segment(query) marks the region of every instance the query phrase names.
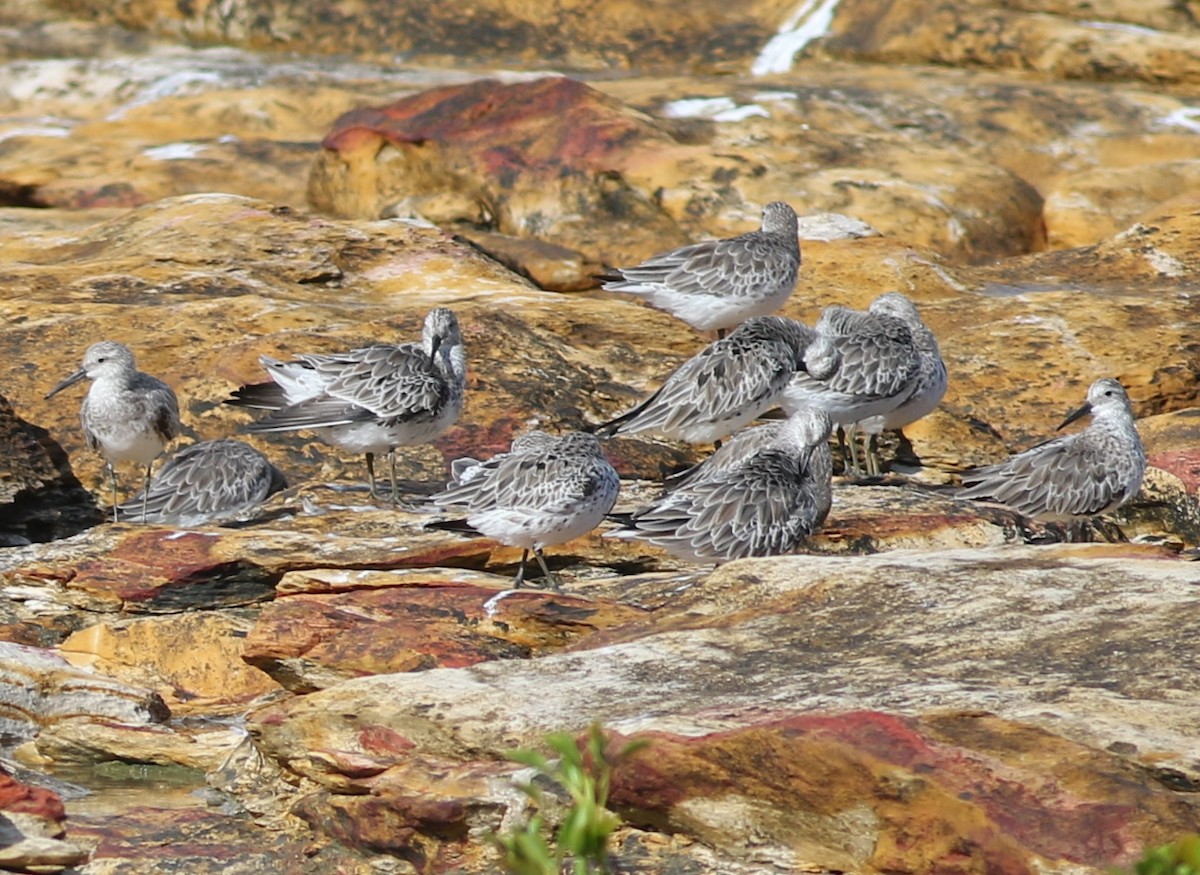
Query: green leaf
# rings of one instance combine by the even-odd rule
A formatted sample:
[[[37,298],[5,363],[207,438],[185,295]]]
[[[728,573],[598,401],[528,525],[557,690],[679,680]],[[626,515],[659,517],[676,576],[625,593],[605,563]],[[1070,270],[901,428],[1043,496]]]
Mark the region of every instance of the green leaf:
[[[548,765],[548,761],[545,756],[535,751],[524,749],[509,750],[505,755],[508,760],[536,768],[540,771],[546,772]]]

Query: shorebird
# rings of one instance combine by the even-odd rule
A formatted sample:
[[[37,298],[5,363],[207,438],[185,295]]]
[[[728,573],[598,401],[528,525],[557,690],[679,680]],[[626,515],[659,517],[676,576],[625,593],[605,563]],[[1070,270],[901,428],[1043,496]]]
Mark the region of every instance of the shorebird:
[[[780,395],[797,370],[804,367],[803,354],[814,335],[811,329],[793,320],[773,315],[749,319],[726,337],[715,341],[678,367],[657,391],[626,413],[590,429],[604,436],[652,432],[693,443],[717,442],[777,404]]]
[[[874,434],[883,426],[884,418],[914,396],[921,377],[922,358],[914,337],[914,327],[921,324],[915,308],[902,293],[892,292],[877,298],[864,313],[840,306],[827,307],[815,327],[816,337],[805,352],[806,368],[796,373],[780,396],[781,406],[788,412],[810,406],[824,409],[839,432],[839,444],[846,453],[842,429],[849,430],[849,467],[859,470],[854,432],[855,424],[864,423]],[[878,457],[867,460],[867,473],[879,473]]]
[[[179,449],[166,460],[143,494],[130,499],[117,508],[120,519],[131,519],[140,506],[144,521],[188,527],[212,524],[231,520],[254,508],[272,494],[287,487],[285,477],[260,451],[245,443],[232,438],[199,442]]]
[[[828,414],[817,408],[802,408],[786,419],[738,432],[708,460],[686,474],[657,500],[622,519],[624,526],[604,536],[640,540],[660,546],[678,558],[699,563],[722,563],[749,556],[769,556],[790,552],[820,528],[830,510],[832,463],[828,442],[832,426]]]
[[[79,410],[86,445],[104,455],[110,479],[114,523],[118,518],[115,464],[131,460],[145,468],[145,487],[149,485],[152,464],[171,440],[179,434],[181,425],[177,398],[172,389],[160,380],[136,369],[133,353],[126,345],[113,341],[101,341],[90,346],[85,352],[81,368],[57,384],[45,397],[49,398],[86,378],[93,380]],[[146,519],[146,505],[143,501],[142,520]]]
[[[1049,440],[992,465],[972,469],[962,475],[963,488],[956,493],[959,497],[1000,503],[1030,519],[1052,522],[1084,520],[1119,508],[1138,493],[1145,473],[1146,459],[1127,394],[1117,379],[1105,378],[1092,383],[1085,403],[1066,417],[1058,430],[1090,413],[1093,421],[1083,431]]]
[[[481,534],[524,551],[513,585],[520,588],[524,580],[528,555],[532,551],[547,580],[557,589],[558,582],[547,566],[543,552],[546,547],[561,544],[587,534],[602,521],[615,502],[619,488],[618,474],[604,456],[597,438],[582,432],[569,432],[557,438],[537,430],[517,438],[508,453],[499,454],[486,461],[451,467],[457,477],[444,491],[432,497],[432,502],[439,508],[466,512],[466,519],[429,522],[426,527]]]
[[[876,474],[880,469],[877,441],[878,434],[885,430],[900,430],[932,413],[940,403],[948,388],[948,373],[935,336],[920,318],[915,308],[910,303],[908,307],[901,305],[897,308],[897,313],[909,326],[918,358],[918,371],[910,394],[898,407],[878,418],[872,416],[859,424],[870,437],[867,449],[868,462],[874,457]]]
[[[801,261],[796,212],[784,202],[771,202],[763,208],[761,229],[731,238],[696,243],[656,255],[634,267],[614,269],[600,276],[604,290],[640,295],[652,306],[670,313],[700,331],[716,330],[719,336],[749,318],[775,313],[793,292]]]
[[[259,358],[272,381],[240,387],[226,403],[271,411],[266,417],[247,426],[248,432],[261,433],[313,430],[325,441],[346,451],[365,454],[371,497],[378,498],[374,465],[375,455],[388,453],[391,465],[391,502],[397,504],[395,448],[430,442],[445,432],[458,418],[464,401],[466,373],[465,355],[457,317],[447,308],[434,308],[425,319],[421,343],[381,344],[334,354],[301,354],[291,361],[280,361],[265,355]]]

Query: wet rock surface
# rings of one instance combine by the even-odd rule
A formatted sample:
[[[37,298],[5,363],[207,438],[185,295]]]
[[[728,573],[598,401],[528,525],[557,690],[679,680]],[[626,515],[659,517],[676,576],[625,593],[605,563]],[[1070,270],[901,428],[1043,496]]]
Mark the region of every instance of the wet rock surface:
[[[320,5],[25,3],[0,13],[8,44],[0,63],[0,350],[7,362],[0,421],[0,705],[0,869],[97,872],[497,872],[490,836],[534,812],[512,781],[530,776],[505,753],[602,719],[613,741],[645,737],[651,745],[616,769],[611,804],[624,821],[612,844],[622,872],[1108,872],[1198,823],[1200,674],[1192,639],[1200,617],[1197,292],[1200,204],[1187,190],[1196,175],[1196,28],[1183,3],[896,3],[885,9],[846,0],[796,22],[785,3],[556,7],[479,3],[442,9],[363,5],[356,16]],[[709,340],[668,316],[595,287],[594,273],[683,243],[757,228],[761,205],[782,198],[801,211],[802,279],[783,313],[811,323],[830,303],[863,307],[884,291],[905,291],[939,338],[951,385],[938,412],[884,440],[885,478],[837,478],[827,525],[798,555],[702,568],[597,532],[546,551],[564,589],[509,589],[522,550],[423,526],[452,459],[494,455],[530,428],[575,429],[628,410]],[[252,414],[221,404],[235,387],[263,378],[258,358],[415,340],[431,307],[452,306],[462,325],[468,363],[467,404],[458,422],[432,444],[400,449],[401,509],[368,498],[363,461],[305,432],[251,437],[292,483],[245,525],[188,529],[103,522],[107,477],[79,431],[81,388],[43,399],[96,339],[121,340],[180,396],[186,442],[237,434]],[[947,494],[957,472],[1044,440],[1104,375],[1129,389],[1150,465],[1141,495],[1114,517],[1132,543],[1058,543],[1064,531]],[[632,510],[710,449],[640,436],[605,443],[623,479],[618,511]],[[510,70],[401,67],[418,59],[463,54]],[[567,801],[548,787],[541,813],[557,824]],[[253,55],[262,46],[301,48],[302,56]],[[119,467],[122,497],[141,474]],[[187,49],[181,38],[243,46]]]

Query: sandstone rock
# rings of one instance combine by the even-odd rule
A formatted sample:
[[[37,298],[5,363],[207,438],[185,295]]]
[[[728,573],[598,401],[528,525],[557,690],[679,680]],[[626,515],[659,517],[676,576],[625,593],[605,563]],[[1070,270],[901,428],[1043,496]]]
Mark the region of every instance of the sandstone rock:
[[[22,872],[49,873],[58,872],[87,860],[87,852],[65,838],[64,824],[66,817],[61,800],[52,791],[25,785],[0,768],[0,869]]]
[[[680,169],[662,171],[663,204],[684,223],[721,214],[727,224],[741,205],[731,196],[731,182],[746,193],[743,199],[762,202],[787,193],[786,178],[795,172],[822,169],[828,145],[863,143],[856,160],[845,165],[870,168],[875,146],[897,153],[906,144],[920,151],[936,149],[942,161],[954,166],[964,156],[1004,168],[1045,194],[1063,177],[1099,167],[1121,168],[1153,163],[1194,160],[1194,108],[1186,96],[1173,96],[1151,86],[1051,80],[970,67],[881,65],[800,58],[792,70],[763,76],[664,80],[637,78],[596,83],[604,92],[648,114],[683,144],[710,144],[710,151],[724,160],[709,171],[681,178]],[[795,167],[788,154],[810,155],[807,167]]]
[[[952,851],[942,837],[971,827],[968,855],[1009,860],[1015,872],[1063,858],[1093,870],[1126,859],[1195,819],[1194,801],[1168,787],[1195,785],[1200,773],[1192,742],[1197,678],[1186,667],[1196,569],[1151,547],[1073,545],[1055,548],[1004,547],[970,551],[896,552],[850,559],[792,558],[740,561],[676,590],[649,618],[588,639],[576,653],[354,680],[258,711],[250,727],[264,751],[326,790],[305,797],[306,818],[321,824],[349,806],[363,811],[361,824],[405,817],[404,801],[438,774],[470,774],[481,753],[534,744],[543,731],[582,726],[598,715],[613,727],[663,740],[617,778],[615,801],[628,817],[695,836],[736,857],[761,846],[774,859],[839,868],[864,866],[923,872]],[[480,798],[476,779],[462,784],[463,800]],[[1094,817],[1113,817],[1097,844]],[[428,853],[435,829],[413,838]],[[619,704],[607,697],[609,688],[623,691]],[[764,749],[776,767],[762,771]]]
[[[294,593],[297,587],[334,581],[339,592],[285,595],[265,607],[246,641],[244,659],[295,692],[310,692],[356,676],[448,666],[464,666],[487,660],[521,658],[567,646],[597,630],[624,622],[642,613],[625,606],[552,593],[504,589],[505,581],[429,571],[413,574],[317,571],[292,573],[279,584]]]
[[[692,835],[743,860],[769,860],[780,869],[921,872],[948,866],[1028,873],[1064,863],[1098,868],[1139,857],[1162,817],[1184,831],[1189,815],[1175,812],[1176,793],[1138,781],[1141,770],[1110,753],[1067,741],[1041,729],[979,713],[949,712],[912,720],[872,711],[769,719],[732,732],[640,734],[650,745],[615,775],[612,798],[616,810],[638,812],[634,817]],[[1154,812],[1146,821],[1119,815],[1120,810]],[[760,768],[765,751],[772,764],[769,773]]]
[[[197,778],[204,773],[219,768],[244,740],[245,731],[237,727],[222,726],[144,725],[139,726],[99,721],[92,717],[61,720],[45,727],[34,741],[34,747],[41,761],[60,765],[95,765],[104,763],[138,764],[197,769]]]
[[[1029,185],[1001,168],[890,138],[848,136],[811,131],[800,143],[784,142],[777,123],[745,122],[772,147],[761,156],[762,165],[747,167],[744,159],[678,142],[662,128],[582,83],[559,77],[505,85],[491,80],[429,91],[376,109],[354,111],[340,118],[326,138],[309,180],[309,199],[317,209],[341,216],[371,219],[396,210],[412,210],[435,221],[488,226],[505,235],[534,238],[610,264],[634,263],[683,242],[686,224],[714,210],[703,202],[706,186],[718,181],[724,194],[713,202],[767,203],[784,190],[808,209],[849,213],[885,232],[898,231],[910,241],[974,261],[1041,247],[1041,199]],[[720,237],[758,226],[757,209],[745,207],[740,218],[748,227],[720,227],[711,215],[704,231]],[[447,190],[459,196],[448,204]]]
[[[577,251],[541,240],[519,238],[495,233],[464,230],[462,236],[483,252],[515,272],[530,279],[537,287],[552,291],[579,291],[596,287],[595,276],[603,270],[603,264],[588,259]]]
[[[606,259],[636,260],[682,241],[672,222],[655,207],[646,191],[628,184],[622,176],[652,150],[679,148],[653,122],[579,81],[561,76],[508,84],[486,80],[424,92],[377,109],[359,109],[340,117],[326,137],[309,179],[309,201],[320,210],[344,217],[377,218],[403,197],[420,212],[420,197],[457,190],[471,210],[457,220],[490,225],[505,235],[542,237],[594,257],[602,246]]]
[[[0,682],[3,692],[0,720],[6,732],[25,738],[31,737],[41,728],[82,715],[88,715],[88,719],[141,727],[163,722],[170,714],[160,698],[149,691],[125,685],[101,675],[73,667],[54,652],[0,641]]]
[[[252,618],[239,613],[211,611],[99,622],[80,630],[63,641],[57,650],[72,663],[141,687],[156,690],[176,716],[199,713],[211,716],[223,713],[240,713],[250,701],[277,691],[278,686],[260,671],[245,664],[242,658],[248,633],[254,624]]]
[[[180,809],[132,808],[125,812],[72,817],[72,836],[94,845],[89,864],[90,869],[150,875],[175,866],[195,875],[255,875],[265,872],[304,872],[316,875],[369,875],[378,871],[365,856],[330,842],[276,830],[264,830],[246,816],[234,816],[199,806]]]
[[[0,395],[0,521],[0,547],[70,536],[100,519],[98,508],[73,473],[66,455],[48,433],[17,416],[7,399]]]
[[[1194,2],[1175,3],[1169,0],[1087,0],[1017,0],[1008,4],[1013,8],[1033,12],[1041,12],[1090,21],[1105,20],[1141,25],[1162,30],[1195,31],[1197,26]]]
[[[1126,168],[1108,167],[1072,175],[1060,180],[1053,191],[1048,193],[1045,206],[1046,231],[1050,247],[1061,248],[1091,245],[1124,230],[1145,212],[1155,210],[1181,193],[1194,190],[1200,181],[1200,162],[1179,161],[1141,164]]]
[[[1029,70],[1064,78],[1135,80],[1185,84],[1200,81],[1200,38],[1195,32],[1175,33],[1095,21],[1095,12],[1088,16],[1091,22],[1013,10],[1008,5],[985,3],[955,4],[931,0],[895,4],[882,17],[875,3],[839,3],[832,27],[834,35],[822,42],[822,48],[835,56],[906,63],[935,63],[955,65],[981,65]]]
[[[597,69],[628,67],[710,70],[741,62],[769,37],[786,11],[777,1],[761,0],[736,8],[711,0],[700,0],[684,9],[647,3],[577,7],[566,5],[548,18],[543,8],[488,0],[453,9],[434,9],[419,3],[364,2],[352,12],[325,5],[248,3],[230,11],[211,4],[181,7],[169,3],[137,5],[63,0],[58,4],[74,13],[203,43],[224,42],[254,47],[329,53],[444,61],[449,56],[469,57],[478,62],[543,65],[547,62]]]

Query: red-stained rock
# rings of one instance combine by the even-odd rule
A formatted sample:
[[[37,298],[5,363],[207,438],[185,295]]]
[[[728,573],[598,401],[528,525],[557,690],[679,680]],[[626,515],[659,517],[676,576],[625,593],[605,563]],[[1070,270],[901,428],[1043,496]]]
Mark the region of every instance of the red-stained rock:
[[[83,815],[72,818],[72,834],[95,845],[90,857],[93,865],[118,871],[151,875],[175,868],[197,875],[257,875],[264,872],[315,875],[369,875],[374,869],[360,854],[314,836],[260,828],[247,816],[231,816],[209,808],[158,809],[149,807],[132,807],[113,815]]]
[[[488,660],[524,658],[580,641],[592,632],[641,617],[642,611],[614,603],[530,589],[504,590],[488,579],[483,586],[460,573],[432,571],[397,577],[384,572],[334,573],[343,592],[285,595],[265,607],[245,641],[244,659],[295,692],[308,692],[350,677],[443,667],[461,667]]]
[[[37,873],[53,873],[82,862],[88,858],[87,852],[65,838],[66,816],[62,801],[55,792],[23,784],[0,768],[0,870]]]
[[[1185,831],[1195,812],[1178,806],[1169,789],[1136,780],[1138,769],[1112,755],[1078,745],[1033,727],[1010,723],[985,714],[953,713],[913,719],[869,711],[827,715],[802,715],[769,720],[738,730],[691,737],[657,733],[638,736],[650,745],[614,772],[611,804],[630,817],[714,840],[721,832],[723,842],[791,846],[810,864],[901,872],[1035,872],[1048,860],[1098,867],[1131,859],[1142,851],[1150,821]],[[825,834],[823,854],[800,848],[789,824],[807,822],[812,832]],[[855,834],[869,822],[868,835]]]
[[[455,219],[481,224],[488,221],[504,235],[544,237],[597,259],[599,245],[605,248],[601,261],[637,259],[685,241],[678,227],[651,201],[650,192],[632,187],[622,174],[638,164],[640,154],[681,147],[649,118],[575,79],[551,77],[511,84],[485,80],[428,90],[383,107],[354,110],[340,117],[326,137],[309,179],[309,200],[316,208],[344,217],[378,218],[402,201],[422,212],[422,198],[435,197],[443,206],[445,190],[460,192],[469,215],[436,215],[439,223]]]
[[[67,817],[61,800],[57,794],[47,789],[32,787],[17,780],[0,768],[0,811],[34,815],[47,822],[61,824]]]

